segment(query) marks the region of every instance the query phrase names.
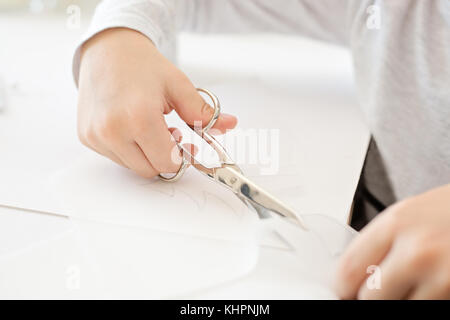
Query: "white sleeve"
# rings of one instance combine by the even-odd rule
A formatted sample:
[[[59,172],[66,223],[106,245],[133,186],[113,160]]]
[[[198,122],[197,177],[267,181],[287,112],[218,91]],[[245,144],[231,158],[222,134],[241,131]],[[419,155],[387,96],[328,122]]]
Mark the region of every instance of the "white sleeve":
[[[80,65],[80,51],[82,44],[97,34],[107,29],[118,27],[124,27],[138,31],[148,37],[157,47],[161,51],[169,58],[173,58],[174,52],[174,41],[176,33],[175,12],[174,3],[178,0],[103,0],[97,7],[88,30],[81,39],[77,45],[73,59],[73,74],[76,84],[78,84],[79,71]]]
[[[80,45],[96,34],[106,29],[116,27],[126,27],[140,32],[152,40],[159,50],[171,60],[174,56],[176,31],[181,30],[200,32],[274,32],[299,34],[335,43],[348,44],[347,19],[347,4],[349,0],[284,0],[280,1],[270,0],[103,0],[97,8],[88,31],[82,39],[75,53],[73,63],[73,74],[77,83],[80,60]]]

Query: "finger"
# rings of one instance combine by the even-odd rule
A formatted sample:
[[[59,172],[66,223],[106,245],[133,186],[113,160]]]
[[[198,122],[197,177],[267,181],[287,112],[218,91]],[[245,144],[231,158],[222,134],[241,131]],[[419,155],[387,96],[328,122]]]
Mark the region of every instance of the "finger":
[[[228,114],[224,113],[220,113],[219,117],[217,121],[213,127],[208,131],[209,134],[214,135],[222,135],[235,128],[237,124],[237,119],[235,116]],[[219,124],[216,123],[219,122]]]
[[[99,146],[100,145],[95,146],[91,145],[87,145],[85,144],[87,147],[99,154],[103,156],[108,158],[114,162],[124,167],[128,168],[122,160],[115,154],[111,151]]]
[[[421,282],[419,286],[412,292],[408,299],[415,300],[445,300],[450,299],[450,290],[449,279],[438,279],[436,278],[429,281]]]
[[[147,178],[151,178],[155,176],[159,173],[152,165],[148,160],[143,152],[137,143],[133,142],[134,143],[124,143],[121,147],[116,150],[116,152],[126,165],[129,168],[134,171],[141,176]]]
[[[366,300],[383,299],[387,300],[398,299],[405,299],[416,283],[417,277],[413,272],[404,258],[403,250],[399,249],[393,248],[379,266],[374,266],[370,269],[371,273],[364,283],[361,286],[358,293],[358,299]]]
[[[183,144],[182,147],[182,153],[181,153],[184,159],[188,161],[189,165],[199,164],[198,163],[198,159],[195,158],[195,157],[198,152],[198,147],[193,144]],[[185,153],[187,152],[188,154]]]
[[[177,172],[181,164],[182,160],[178,147],[175,142],[175,138],[171,134],[162,114],[157,110],[144,119],[141,119],[140,127],[136,133],[135,140],[155,170],[159,173],[168,173]]]
[[[193,144],[187,143],[185,144],[183,144],[183,148],[189,151],[192,155],[196,155],[197,154],[199,150],[198,147]]]
[[[225,113],[220,113],[218,120],[212,128],[214,130],[213,134],[217,135],[226,133],[227,131],[235,128],[237,124],[237,119],[235,116]]]
[[[335,292],[342,298],[347,299],[351,299],[355,298],[362,283],[365,279],[367,275],[367,268],[372,265],[379,265],[390,249],[394,238],[393,223],[391,223],[391,210],[388,209],[372,221],[358,236],[350,245],[339,261],[336,273]]]
[[[108,158],[114,162],[126,168],[129,168],[118,156],[111,151],[109,150],[103,149],[105,150],[94,150],[98,153]]]
[[[118,156],[113,152],[104,146],[103,145],[97,135],[92,132],[88,133],[90,134],[82,135],[79,132],[79,138],[83,145],[84,145],[99,154],[108,158],[114,162],[124,167],[127,167],[120,157]]]
[[[213,116],[214,110],[202,97],[197,90],[187,78],[183,77],[184,78],[178,81],[174,81],[168,85],[167,99],[181,118],[187,123],[192,126],[199,124],[203,127],[207,125]],[[213,128],[222,133],[227,132],[225,131],[235,127],[237,123],[237,118],[229,114],[221,113]]]
[[[177,143],[180,143],[182,141],[182,137],[183,139],[182,132],[177,128],[171,127],[168,129],[171,134]]]
[[[428,244],[429,247],[434,254],[438,256],[438,260],[435,261],[434,267],[432,267],[433,253],[430,255],[430,251],[424,256],[417,258],[418,264],[418,271],[422,276],[415,289],[408,298],[413,300],[434,299],[434,300],[441,299],[450,299],[450,270],[448,266],[450,265],[450,256],[441,253],[448,252],[445,244],[437,240],[436,244]],[[438,250],[430,248],[431,247],[437,244]],[[425,265],[425,269],[419,267]],[[427,259],[427,262],[422,262]]]

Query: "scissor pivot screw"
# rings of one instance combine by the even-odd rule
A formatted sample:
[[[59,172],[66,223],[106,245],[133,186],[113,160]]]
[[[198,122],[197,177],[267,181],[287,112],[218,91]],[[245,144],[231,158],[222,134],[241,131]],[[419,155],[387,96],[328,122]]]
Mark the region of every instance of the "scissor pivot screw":
[[[237,179],[236,177],[231,177],[230,180],[231,185],[232,184],[236,183]]]

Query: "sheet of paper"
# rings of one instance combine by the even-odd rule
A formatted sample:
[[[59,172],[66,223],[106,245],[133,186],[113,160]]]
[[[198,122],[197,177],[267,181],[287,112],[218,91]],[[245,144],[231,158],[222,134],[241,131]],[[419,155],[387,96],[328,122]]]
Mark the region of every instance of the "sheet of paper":
[[[30,100],[16,97],[15,107],[10,113],[0,117],[0,122],[4,131],[2,146],[6,153],[0,160],[0,174],[3,182],[0,186],[0,203],[12,206],[123,224],[144,226],[169,231],[224,238],[225,229],[234,230],[237,225],[245,225],[244,220],[250,224],[254,217],[233,194],[205,178],[191,168],[185,177],[175,184],[167,184],[157,180],[145,180],[80,146],[76,139],[75,129],[65,124],[75,122],[75,114],[69,110],[54,106],[55,100],[46,108],[36,111]],[[343,150],[351,149],[347,145],[352,133],[342,130],[342,124],[322,120],[325,114],[344,116],[340,105],[328,106],[329,98],[319,101],[301,103],[296,90],[273,88],[261,82],[238,83],[210,86],[211,90],[221,98],[224,110],[238,114],[240,118],[240,127],[222,139],[232,155],[250,178],[302,213],[319,213],[333,216],[333,208],[344,216],[348,206],[343,199],[350,198],[354,183],[342,175],[335,164],[330,165],[330,155],[337,155]],[[290,116],[280,117],[278,108],[271,108],[278,103],[283,106],[283,113]],[[337,194],[338,183],[350,185]],[[168,122],[177,124],[175,112]],[[305,107],[304,103],[317,104],[317,108]],[[263,108],[266,112],[256,112],[255,108]],[[359,152],[361,159],[363,153],[360,147],[355,147]],[[255,146],[254,154],[247,153]],[[263,87],[265,95],[258,95]],[[358,161],[356,155],[352,161]]]
[[[201,36],[183,35],[180,39],[181,67],[197,86],[208,88],[219,97],[224,112],[236,114],[240,120],[235,134],[251,141],[247,144],[241,144],[247,154],[232,146],[234,138],[231,134],[227,146],[231,154],[244,168],[247,175],[302,213],[319,213],[335,217],[342,222],[346,221],[364,157],[369,135],[357,106],[351,78],[351,59],[345,50],[301,39],[289,39],[270,36],[253,37]],[[61,206],[54,198],[55,175],[71,176],[70,168],[80,168],[80,162],[91,153],[76,140],[76,92],[69,67],[74,45],[83,30],[71,32],[57,26],[65,21],[55,17],[40,19],[31,17],[34,27],[31,31],[23,22],[24,17],[17,19],[12,15],[6,15],[0,20],[1,30],[15,29],[16,38],[2,32],[2,43],[7,50],[0,51],[0,68],[8,81],[9,106],[0,116],[0,144],[2,152],[0,159],[0,204],[58,213]],[[271,139],[279,143],[279,153],[262,148],[255,158],[248,159],[248,151],[255,146],[248,134],[256,133],[256,144],[268,147],[274,146]],[[93,185],[88,189],[100,192],[105,183],[80,174],[79,181]],[[150,210],[158,210],[144,198],[138,202]],[[110,168],[108,161],[99,159],[95,165],[101,170],[102,166]],[[109,206],[114,206],[121,194],[111,194]],[[266,59],[272,56],[283,56],[283,65],[275,59]],[[168,119],[170,124],[177,124],[174,112]],[[62,182],[61,189],[71,189]],[[54,38],[62,40],[55,46]]]
[[[89,220],[61,217],[9,209],[0,211],[0,231],[4,231],[0,236],[0,298],[164,298],[187,294],[238,278],[251,271],[257,262],[258,251],[255,242],[227,241],[202,238],[140,228],[127,227],[93,222]],[[1,229],[1,225],[17,231],[13,234]]]
[[[80,219],[69,218],[9,210],[0,210],[0,226],[5,225],[12,229],[20,228],[24,233],[18,234],[5,233],[8,241],[14,243],[13,248],[5,242],[0,242],[0,298],[72,298],[132,298],[141,299],[182,298],[207,299],[211,298],[234,299],[291,299],[307,298],[330,299],[335,298],[330,286],[330,278],[336,257],[331,254],[329,245],[317,236],[323,230],[335,242],[348,234],[335,225],[327,228],[315,228],[316,233],[303,232],[282,223],[279,218],[275,221],[296,247],[295,251],[266,247],[256,251],[252,245],[242,246],[241,242],[214,240],[206,241],[202,238],[180,235],[141,228],[119,226]]]
[[[193,169],[187,171],[186,175],[176,183],[169,183],[156,179],[149,180],[137,176],[129,170],[123,168],[92,153],[74,162],[56,174],[49,180],[48,191],[53,198],[50,202],[55,205],[55,212],[72,217],[81,217],[120,225],[142,227],[202,237],[226,240],[244,240],[252,237],[252,227],[257,218],[235,195],[202,175]]]

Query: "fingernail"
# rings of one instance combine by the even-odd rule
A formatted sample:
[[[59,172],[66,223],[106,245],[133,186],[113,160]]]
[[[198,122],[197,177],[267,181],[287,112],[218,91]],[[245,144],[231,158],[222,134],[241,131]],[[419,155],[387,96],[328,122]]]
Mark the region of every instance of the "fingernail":
[[[225,113],[221,113],[220,116],[223,120],[233,120],[237,121],[237,118],[234,116],[230,114]]]

